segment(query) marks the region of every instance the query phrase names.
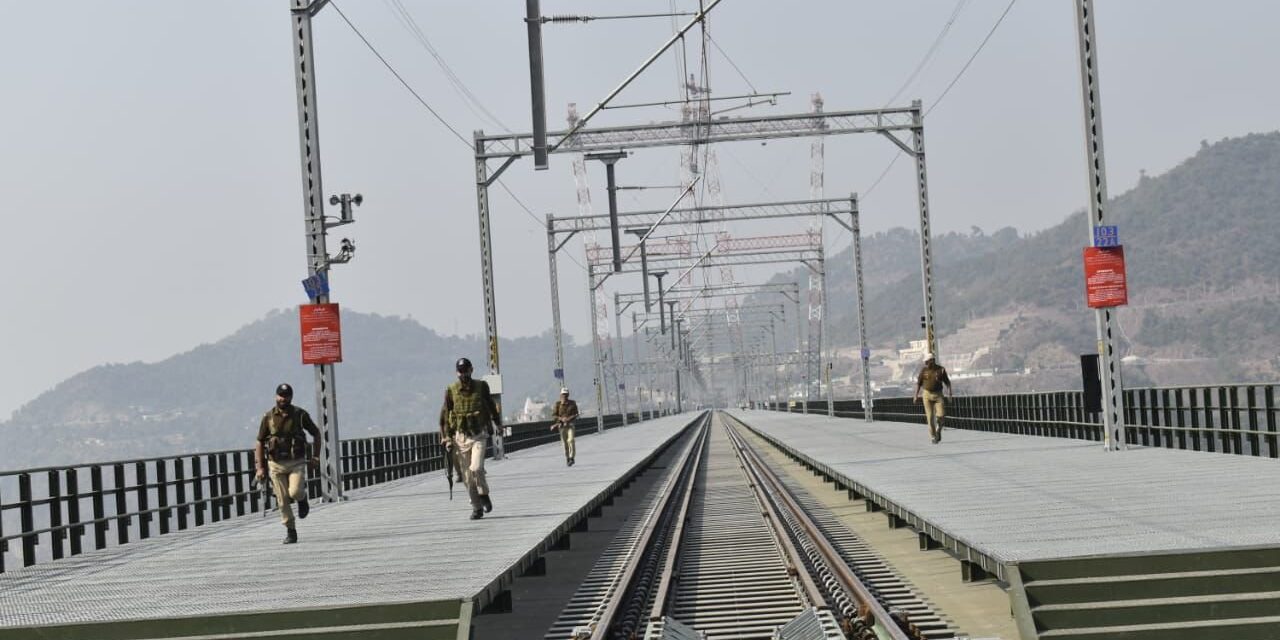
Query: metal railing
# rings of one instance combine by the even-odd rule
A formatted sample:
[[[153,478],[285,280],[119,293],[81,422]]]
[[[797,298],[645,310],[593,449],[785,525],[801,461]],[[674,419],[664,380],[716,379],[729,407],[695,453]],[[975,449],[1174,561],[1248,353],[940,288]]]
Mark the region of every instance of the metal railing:
[[[23,566],[74,555],[256,513],[266,513],[274,500],[271,490],[256,485],[253,450],[242,449],[0,472],[0,573],[4,573],[10,548]],[[445,468],[438,432],[341,440],[340,457],[344,489],[356,489]],[[511,435],[505,438],[505,451],[510,452],[559,441],[558,433],[550,430],[551,421],[510,424]],[[308,471],[307,492],[312,499],[320,497],[320,478]],[[597,431],[595,419],[581,419],[576,432],[583,436]],[[623,426],[621,413],[604,416],[605,429]],[[640,421],[634,412],[626,417],[629,425]]]
[[[1123,390],[1127,443],[1137,445],[1275,458],[1280,457],[1280,409],[1276,402],[1278,383],[1136,388]],[[1056,391],[982,396],[958,396],[947,400],[945,427],[981,431],[1102,441],[1102,416],[1086,410],[1082,391]],[[914,403],[911,397],[874,398],[873,413],[874,419],[924,424],[923,405]],[[862,400],[835,400],[834,413],[838,417],[864,418]],[[825,401],[809,401],[809,414],[826,415],[828,406]],[[789,409],[793,413],[801,410],[799,404]],[[787,405],[778,405],[776,410],[787,411]]]

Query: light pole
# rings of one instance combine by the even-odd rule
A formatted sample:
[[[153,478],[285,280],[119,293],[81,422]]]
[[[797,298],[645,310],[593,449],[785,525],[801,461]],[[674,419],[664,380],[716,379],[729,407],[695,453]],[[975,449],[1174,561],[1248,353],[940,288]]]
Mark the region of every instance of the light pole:
[[[301,171],[303,182],[305,235],[306,239],[308,276],[303,283],[311,302],[318,305],[330,303],[328,273],[331,265],[350,262],[356,247],[349,239],[342,239],[339,253],[331,257],[327,252],[327,229],[353,222],[352,207],[362,204],[363,196],[346,194],[331,197],[330,204],[341,207],[340,216],[335,220],[325,218],[324,209],[320,151],[319,147],[316,79],[312,38],[312,18],[327,4],[328,0],[291,0],[290,7],[293,38],[293,62],[297,94]],[[343,499],[334,363],[341,358],[337,356],[312,359],[315,370],[317,408],[316,417],[321,436],[321,493],[325,500],[331,502]]]

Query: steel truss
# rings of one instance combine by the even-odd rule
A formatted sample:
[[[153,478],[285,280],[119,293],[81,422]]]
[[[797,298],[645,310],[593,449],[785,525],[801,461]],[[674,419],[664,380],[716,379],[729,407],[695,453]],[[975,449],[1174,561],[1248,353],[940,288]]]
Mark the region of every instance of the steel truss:
[[[934,332],[930,230],[922,103],[916,99],[909,108],[886,108],[869,110],[808,113],[774,116],[681,121],[614,127],[582,129],[549,133],[547,137],[558,140],[550,151],[579,153],[634,148],[696,145],[745,140],[758,140],[865,133],[880,134],[915,159],[921,238],[922,286],[924,294],[925,334],[931,352],[938,353]],[[513,162],[533,152],[533,134],[488,135],[476,130],[473,137],[483,288],[490,373],[499,374],[495,288],[492,258],[488,188]],[[555,254],[564,243],[556,243],[558,231],[554,218],[548,215],[548,244],[552,275],[553,315],[558,317],[558,285],[555,272]],[[687,210],[686,221],[723,222],[735,219],[728,209],[716,209],[717,216],[706,216],[702,208]],[[648,218],[630,218],[630,228],[653,228],[656,221],[650,211]],[[823,212],[811,199],[799,214],[810,215]],[[491,175],[488,164],[490,158],[503,161]],[[557,355],[557,372],[563,376],[563,352]],[[581,222],[583,229],[565,229],[571,234],[599,223]],[[789,203],[775,203],[763,207],[783,208]],[[627,214],[618,214],[620,227]],[[595,216],[585,216],[583,220],[600,220]],[[597,314],[593,299],[592,315]],[[562,332],[556,327],[557,340]]]
[[[817,214],[828,216],[847,228],[847,224],[839,217],[853,212],[849,198],[835,198],[712,206],[671,210],[668,219],[672,224],[708,224],[721,222],[805,217],[810,218]],[[602,214],[583,216],[551,218],[552,222],[549,232],[556,234],[572,234],[583,231],[609,230],[610,216]],[[618,212],[619,227],[623,229],[651,229],[667,211],[662,209],[632,212]]]
[[[706,121],[670,121],[650,124],[580,129],[566,140],[567,131],[548,132],[548,139],[557,139],[555,152],[584,152],[655,147],[697,145],[746,140],[762,140],[867,133],[893,134],[899,132],[912,133],[917,129],[921,105],[918,100],[910,107],[733,118],[725,118]],[[485,135],[478,131],[475,136],[477,160],[502,159],[509,162],[532,153],[532,134]]]

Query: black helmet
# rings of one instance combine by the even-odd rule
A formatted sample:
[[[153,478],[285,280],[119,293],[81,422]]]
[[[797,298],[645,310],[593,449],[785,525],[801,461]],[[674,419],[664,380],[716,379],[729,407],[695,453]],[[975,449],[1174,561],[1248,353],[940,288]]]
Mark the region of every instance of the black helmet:
[[[293,390],[291,386],[286,383],[282,383],[277,386],[275,392],[277,396],[288,398],[292,398],[293,394]]]
[[[459,358],[456,362],[455,369],[460,372],[464,370],[474,369],[471,362],[468,358],[462,357],[464,358]]]

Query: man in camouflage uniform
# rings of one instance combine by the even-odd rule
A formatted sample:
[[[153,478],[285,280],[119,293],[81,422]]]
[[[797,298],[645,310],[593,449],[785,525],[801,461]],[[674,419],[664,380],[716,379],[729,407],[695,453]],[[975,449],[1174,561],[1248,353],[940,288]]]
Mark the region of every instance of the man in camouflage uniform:
[[[554,405],[552,414],[553,420],[550,430],[559,430],[566,457],[567,466],[573,466],[575,462],[575,429],[574,422],[579,414],[577,403],[569,398],[569,392],[567,388],[562,388],[560,392],[560,398]]]
[[[454,365],[459,379],[447,387],[440,415],[441,441],[454,458],[469,492],[472,509],[471,519],[481,519],[484,513],[493,510],[485,474],[484,463],[488,438],[495,428],[501,428],[501,417],[492,398],[488,384],[484,381],[472,379],[473,366],[467,358],[459,358]]]
[[[318,468],[321,443],[319,430],[307,412],[291,404],[294,390],[287,384],[279,384],[276,389],[275,406],[262,417],[255,447],[256,473],[259,482],[265,481],[268,470],[283,523],[287,530],[284,545],[298,542],[291,502],[298,502],[298,519],[306,518],[309,512],[305,481],[307,467]],[[312,436],[312,454],[309,458],[306,453],[306,433]],[[264,466],[264,455],[268,462]]]
[[[932,444],[937,444],[941,441],[942,424],[945,413],[945,401],[942,393],[944,384],[948,396],[953,397],[953,390],[946,369],[936,363],[933,354],[925,353],[925,365],[918,374],[913,401],[919,403],[923,390],[924,410]]]

